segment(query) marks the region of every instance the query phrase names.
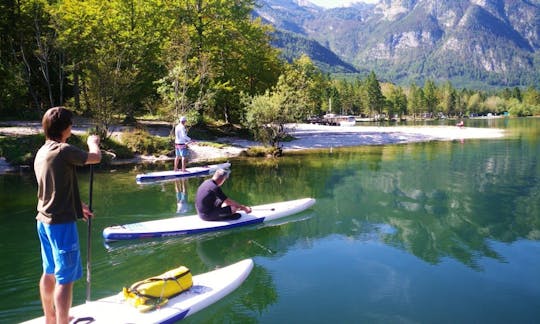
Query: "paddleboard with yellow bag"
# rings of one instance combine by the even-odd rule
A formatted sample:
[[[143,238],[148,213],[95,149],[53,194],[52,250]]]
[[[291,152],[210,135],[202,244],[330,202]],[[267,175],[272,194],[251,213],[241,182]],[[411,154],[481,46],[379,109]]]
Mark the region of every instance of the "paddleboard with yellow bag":
[[[126,301],[141,312],[147,312],[164,305],[168,302],[169,298],[174,297],[191,288],[193,284],[192,277],[190,270],[186,266],[182,266],[164,273],[158,276],[149,278],[135,283],[129,287],[124,287],[122,293]]]
[[[180,267],[166,272],[158,276],[139,281],[124,289],[118,294],[76,306],[70,309],[70,315],[74,318],[72,322],[101,323],[175,323],[207,307],[226,296],[237,288],[247,279],[254,265],[252,259],[246,259],[236,263],[208,272],[192,276],[188,268]],[[23,323],[45,323],[45,319],[41,317]]]

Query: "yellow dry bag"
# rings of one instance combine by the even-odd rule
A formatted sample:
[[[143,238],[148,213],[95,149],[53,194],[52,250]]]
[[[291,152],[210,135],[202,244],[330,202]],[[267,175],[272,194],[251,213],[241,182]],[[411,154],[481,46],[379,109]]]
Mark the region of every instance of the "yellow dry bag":
[[[166,304],[169,298],[173,297],[191,288],[193,284],[190,270],[184,266],[181,266],[177,268],[166,272],[158,276],[149,278],[135,283],[128,288],[124,287],[123,289],[123,293],[125,300],[142,312],[150,311],[159,306]]]

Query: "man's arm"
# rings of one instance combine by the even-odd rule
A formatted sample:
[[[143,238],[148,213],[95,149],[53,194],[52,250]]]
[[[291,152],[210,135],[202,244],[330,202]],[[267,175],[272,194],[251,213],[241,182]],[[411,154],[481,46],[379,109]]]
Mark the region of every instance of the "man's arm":
[[[87,140],[87,144],[89,149],[87,160],[85,164],[96,164],[100,162],[101,160],[101,152],[99,146],[100,140],[99,136],[95,135],[90,135]]]
[[[252,211],[250,207],[248,206],[243,205],[229,198],[228,198],[224,201],[225,205],[226,205],[230,206],[238,210],[242,210],[246,212],[246,213],[250,213]]]

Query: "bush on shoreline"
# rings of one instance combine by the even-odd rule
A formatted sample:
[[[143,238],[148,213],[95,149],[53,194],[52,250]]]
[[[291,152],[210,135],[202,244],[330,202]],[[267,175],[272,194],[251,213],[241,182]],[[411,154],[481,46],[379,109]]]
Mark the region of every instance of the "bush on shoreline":
[[[138,154],[145,155],[160,156],[164,155],[169,156],[174,156],[172,138],[150,134],[147,130],[141,129],[134,129],[121,133],[118,140],[113,137],[101,138],[101,150],[109,153],[102,156],[102,165],[108,165],[113,157],[116,159],[132,159]],[[5,158],[8,163],[14,166],[32,165],[36,154],[45,141],[45,136],[41,133],[40,134],[24,135],[9,135],[4,136],[0,135],[0,156]],[[189,131],[192,138],[203,139],[203,141],[197,141],[197,145],[219,148],[223,148],[224,144],[204,140],[211,140],[216,138],[216,136],[223,135],[223,131],[211,128],[203,129],[197,129],[193,128]],[[87,146],[86,141],[88,134],[78,135],[72,134],[67,142],[87,151]],[[254,153],[249,156],[265,156],[268,154]]]
[[[39,134],[35,135],[13,136],[0,136],[0,156],[4,157],[6,161],[13,165],[32,165],[37,150],[43,145],[45,138],[43,134]]]
[[[21,166],[25,165],[32,166],[36,153],[46,140],[43,134],[31,134],[33,135],[0,136],[0,156],[4,157],[9,164],[16,166]],[[101,146],[102,150],[112,153],[116,158],[123,159],[133,158],[135,155],[129,148],[129,147],[118,142],[113,139],[108,138],[103,140],[102,141]],[[72,134],[68,141],[69,143],[78,147],[84,150],[88,149],[86,142],[87,134],[80,136]],[[108,159],[106,154],[103,158],[103,162],[107,165]]]
[[[139,129],[134,129],[129,131],[122,133],[121,138],[122,145],[126,148],[131,152],[136,154],[153,155],[155,154],[160,155],[169,155],[172,151],[172,143],[170,138],[166,137],[155,136],[151,135],[148,131]]]

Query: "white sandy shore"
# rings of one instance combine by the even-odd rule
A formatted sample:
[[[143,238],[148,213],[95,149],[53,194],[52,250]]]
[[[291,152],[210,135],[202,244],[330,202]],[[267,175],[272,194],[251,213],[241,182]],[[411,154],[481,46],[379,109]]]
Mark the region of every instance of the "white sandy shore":
[[[390,127],[360,126],[345,127],[305,124],[291,124],[286,127],[295,140],[282,143],[283,151],[290,151],[316,149],[373,145],[397,144],[432,141],[446,141],[472,139],[491,139],[504,137],[504,130],[489,128],[476,128],[449,126],[394,126]],[[206,161],[239,155],[244,150],[252,146],[260,145],[260,143],[237,138],[220,138],[219,142],[231,145],[221,149],[206,146],[190,145],[193,154],[192,161]]]
[[[344,127],[304,124],[297,124],[293,125],[289,125],[290,133],[298,139],[284,144],[284,149],[304,149],[337,147],[371,145],[395,144],[432,141],[436,140],[445,141],[471,139],[481,139],[500,138],[504,136],[504,130],[500,129],[486,128],[476,128],[449,126],[392,126],[388,127],[366,126],[358,126]]]
[[[307,124],[291,124],[286,127],[295,140],[282,143],[284,151],[293,150],[322,149],[321,148],[411,143],[417,142],[463,140],[468,139],[490,139],[504,137],[505,133],[503,129],[458,127],[454,126],[394,126],[388,127],[362,126],[343,127]],[[224,148],[218,148],[194,144],[189,146],[192,151],[191,162],[204,162],[223,159],[240,155],[245,150],[251,146],[260,145],[260,143],[236,138],[222,138],[217,141],[230,145]],[[7,135],[27,134],[38,133],[40,129],[39,122],[31,125],[4,127],[0,127],[0,134]],[[116,163],[134,163],[163,161],[172,159],[166,156],[155,157],[151,156],[141,156],[128,161],[116,161]],[[10,167],[4,160],[0,159],[0,173]],[[73,129],[74,133],[83,133],[87,128]]]

